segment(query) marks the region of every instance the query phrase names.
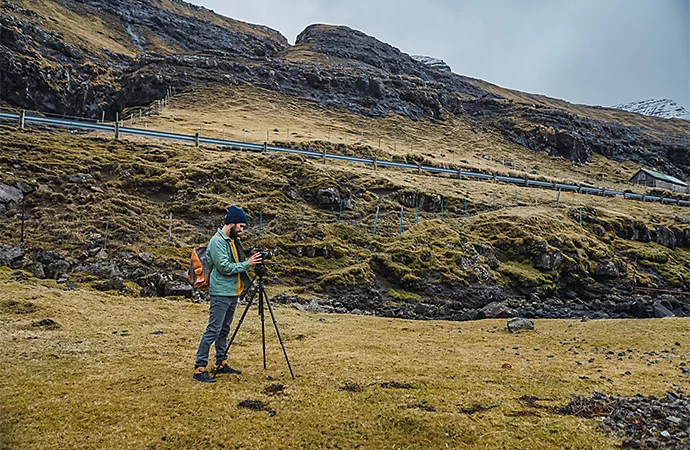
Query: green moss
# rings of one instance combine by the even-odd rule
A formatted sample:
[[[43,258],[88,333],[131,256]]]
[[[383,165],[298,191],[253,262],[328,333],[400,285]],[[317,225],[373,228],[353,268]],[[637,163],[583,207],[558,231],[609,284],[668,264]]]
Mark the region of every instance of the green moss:
[[[517,261],[505,261],[498,269],[499,273],[513,282],[517,282],[525,286],[547,286],[552,284],[553,282],[551,274],[546,274],[541,272],[529,264],[516,262]]]
[[[421,300],[421,296],[418,294],[400,289],[394,289],[392,288],[387,291],[387,295],[391,298],[395,300],[402,301],[408,301],[413,300],[417,301]]]

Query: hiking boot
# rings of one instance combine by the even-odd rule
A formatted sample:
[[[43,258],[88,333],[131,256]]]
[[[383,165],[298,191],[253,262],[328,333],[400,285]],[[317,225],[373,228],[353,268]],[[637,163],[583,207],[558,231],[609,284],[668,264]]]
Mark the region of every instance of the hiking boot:
[[[194,374],[191,380],[204,383],[211,383],[216,382],[216,380],[210,376],[205,367],[200,367],[196,369],[195,370]]]
[[[240,374],[243,372],[240,370],[231,368],[227,363],[227,360],[225,360],[220,363],[222,364],[217,365],[213,372],[215,374]]]

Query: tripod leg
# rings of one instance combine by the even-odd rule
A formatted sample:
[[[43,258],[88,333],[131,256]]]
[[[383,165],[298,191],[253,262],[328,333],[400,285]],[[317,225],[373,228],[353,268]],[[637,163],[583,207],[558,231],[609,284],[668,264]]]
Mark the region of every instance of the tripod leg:
[[[260,284],[259,288],[261,292],[262,292],[269,310],[279,341],[287,363],[292,378],[294,381],[295,376],[285,348],[283,340],[281,335],[279,329],[272,307],[264,287],[263,284]],[[263,327],[263,321],[262,324]]]
[[[262,345],[263,361],[264,369],[266,369],[266,358],[265,335],[265,323],[264,304],[265,292],[260,285],[259,289],[259,313],[261,321],[262,341]]]
[[[246,316],[249,309],[253,303],[254,296],[258,289],[250,291],[252,284],[254,280],[252,280],[246,294],[245,293],[245,298],[247,298],[247,304],[228,343],[228,350],[229,350]]]

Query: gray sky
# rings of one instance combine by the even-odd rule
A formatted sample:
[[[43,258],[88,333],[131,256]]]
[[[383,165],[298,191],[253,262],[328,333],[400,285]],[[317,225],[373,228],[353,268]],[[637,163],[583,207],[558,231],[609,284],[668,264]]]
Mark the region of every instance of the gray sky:
[[[453,0],[442,1],[350,0],[346,2],[319,0],[191,0],[223,15],[247,22],[265,25],[281,32],[291,43],[306,26],[316,23],[343,25],[365,32],[410,54],[422,54],[443,59],[456,73],[482,79],[508,88],[560,98],[575,103],[606,106],[640,100],[670,98],[690,111],[690,0]]]

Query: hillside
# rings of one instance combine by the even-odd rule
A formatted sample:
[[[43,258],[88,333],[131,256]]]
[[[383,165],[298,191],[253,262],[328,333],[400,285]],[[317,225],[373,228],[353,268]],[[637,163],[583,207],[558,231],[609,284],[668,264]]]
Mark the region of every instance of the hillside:
[[[379,119],[394,115],[441,124],[451,119],[465,122],[475,133],[499,136],[491,143],[504,149],[507,142],[579,163],[589,162],[597,154],[618,162],[632,161],[683,179],[690,177],[690,123],[642,116],[613,109],[590,107],[500,88],[489,83],[428,66],[396,48],[356,30],[340,26],[310,25],[297,38],[294,46],[273,30],[232,20],[183,2],[160,1],[88,2],[40,0],[15,0],[3,3],[0,15],[3,32],[0,54],[0,99],[9,106],[49,112],[99,118],[103,112],[110,121],[127,107],[146,107],[170,93],[181,93],[197,87],[251,85],[315,101],[325,106]]]

